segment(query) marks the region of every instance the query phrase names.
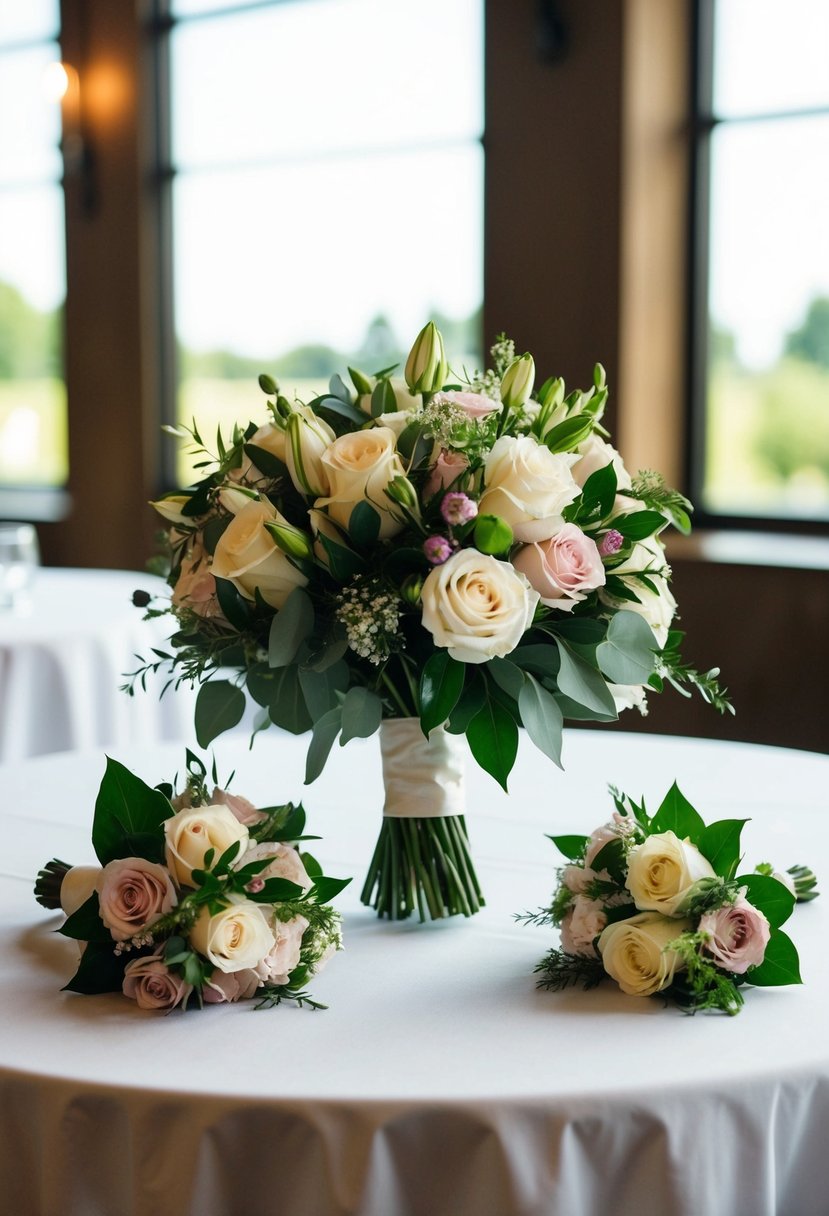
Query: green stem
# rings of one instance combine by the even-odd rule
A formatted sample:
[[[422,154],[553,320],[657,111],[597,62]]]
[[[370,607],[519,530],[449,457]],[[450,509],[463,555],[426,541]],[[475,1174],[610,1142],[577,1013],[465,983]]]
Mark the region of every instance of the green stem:
[[[384,667],[380,674],[380,679],[384,684],[399,708],[400,708],[402,717],[409,717],[413,716],[408,708],[403,701],[394,685],[390,679]]]

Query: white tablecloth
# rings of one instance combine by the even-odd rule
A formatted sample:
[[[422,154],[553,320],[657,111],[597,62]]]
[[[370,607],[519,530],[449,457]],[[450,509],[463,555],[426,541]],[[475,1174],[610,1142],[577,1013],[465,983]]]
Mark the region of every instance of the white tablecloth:
[[[220,776],[237,769],[233,788],[261,803],[304,796],[311,828],[326,838],[314,848],[328,873],[356,875],[341,900],[347,947],[310,986],[327,1012],[224,1006],[165,1017],[141,1012],[118,994],[91,998],[58,992],[73,970],[73,943],[51,933],[60,919],[33,904],[30,884],[37,868],[52,855],[76,862],[90,861],[89,827],[103,756],[50,757],[0,772],[0,1191],[9,1212],[51,1216],[271,1216],[520,1216],[820,1216],[829,1210],[829,1049],[827,1045],[829,902],[828,757],[766,748],[591,731],[569,733],[561,775],[523,739],[509,799],[470,762],[468,825],[488,905],[477,917],[429,925],[380,923],[357,900],[382,805],[376,739],[337,749],[320,781],[303,792],[301,777],[305,743],[272,731],[249,752],[238,740],[217,746]],[[512,915],[548,900],[557,856],[544,832],[588,831],[609,815],[608,781],[656,806],[674,777],[705,818],[752,817],[744,833],[746,864],[811,862],[828,893],[796,911],[788,927],[800,950],[805,986],[749,991],[742,1014],[685,1016],[656,999],[626,998],[609,982],[593,993],[537,991],[532,968],[553,941],[552,931],[517,925]],[[153,783],[182,770],[183,753],[170,747],[117,753]]]
[[[131,698],[119,690],[125,673],[139,667],[136,653],[152,660],[151,646],[163,646],[172,617],[145,623],[142,611],[132,604],[132,593],[138,588],[157,594],[165,590],[162,580],[133,572],[44,568],[37,572],[30,601],[14,611],[0,611],[0,762],[82,747],[109,747],[134,742],[188,737],[192,732],[193,697],[187,690],[158,699],[167,677],[149,676],[147,693],[138,692]]]

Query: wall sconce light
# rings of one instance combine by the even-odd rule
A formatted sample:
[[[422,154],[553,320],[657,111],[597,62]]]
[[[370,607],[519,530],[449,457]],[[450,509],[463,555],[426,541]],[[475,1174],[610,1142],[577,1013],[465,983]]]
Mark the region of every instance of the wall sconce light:
[[[65,183],[78,181],[82,208],[86,215],[94,215],[98,200],[94,153],[84,119],[82,88],[79,72],[69,63],[56,61],[46,66],[43,79],[43,86],[48,98],[61,106],[62,132],[61,147]]]

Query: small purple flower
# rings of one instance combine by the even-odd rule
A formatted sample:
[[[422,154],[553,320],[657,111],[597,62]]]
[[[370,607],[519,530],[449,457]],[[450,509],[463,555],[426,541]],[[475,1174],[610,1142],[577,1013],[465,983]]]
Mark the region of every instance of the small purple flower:
[[[443,519],[450,525],[461,525],[475,518],[478,513],[478,506],[476,502],[463,492],[452,491],[444,495],[440,509]]]
[[[618,552],[624,543],[624,539],[621,533],[615,529],[610,529],[605,535],[598,547],[602,557],[610,556]]]
[[[436,566],[445,563],[451,555],[453,551],[453,547],[448,539],[439,535],[434,535],[426,539],[423,545],[423,551],[427,559],[431,564]]]

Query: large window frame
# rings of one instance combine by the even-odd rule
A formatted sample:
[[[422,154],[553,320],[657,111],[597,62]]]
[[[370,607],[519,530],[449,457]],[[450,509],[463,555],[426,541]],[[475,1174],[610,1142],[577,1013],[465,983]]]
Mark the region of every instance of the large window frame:
[[[750,532],[769,531],[829,537],[829,520],[756,512],[736,514],[707,509],[703,494],[706,454],[708,381],[710,350],[709,281],[712,173],[711,158],[712,135],[718,129],[768,121],[793,120],[829,114],[829,106],[794,108],[779,112],[750,113],[727,116],[714,112],[715,0],[694,0],[694,32],[691,48],[691,74],[692,92],[690,105],[691,177],[691,213],[689,225],[689,321],[687,343],[688,381],[685,440],[685,481],[695,506],[695,525],[700,528]]]

